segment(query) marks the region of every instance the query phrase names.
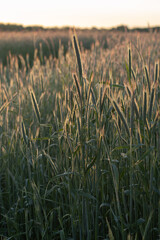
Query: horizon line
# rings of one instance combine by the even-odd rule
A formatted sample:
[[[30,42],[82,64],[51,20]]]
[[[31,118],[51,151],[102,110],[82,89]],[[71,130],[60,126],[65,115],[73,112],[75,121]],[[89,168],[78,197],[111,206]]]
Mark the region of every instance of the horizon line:
[[[158,25],[150,25],[148,22],[147,26],[138,25],[132,26],[126,25],[128,24],[121,23],[117,25],[109,26],[111,27],[103,26],[98,26],[94,25],[90,26],[86,26],[70,25],[59,25],[61,26],[57,25],[49,26],[41,24],[27,24],[12,22],[13,23],[9,22],[0,22],[0,24],[7,25],[14,25],[21,26],[25,28],[30,27],[41,27],[45,29],[59,28],[60,29],[65,28],[69,28],[86,29],[105,29],[107,30],[123,26],[123,27],[127,27],[128,29],[143,28],[153,28],[160,27],[160,25],[156,24]]]

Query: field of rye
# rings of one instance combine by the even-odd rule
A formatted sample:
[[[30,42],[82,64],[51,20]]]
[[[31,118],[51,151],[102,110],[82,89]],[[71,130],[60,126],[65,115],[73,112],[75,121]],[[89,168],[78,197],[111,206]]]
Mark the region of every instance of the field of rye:
[[[113,32],[108,35],[108,46],[105,50],[97,39],[90,50],[86,50],[82,44],[78,44],[77,38],[73,33],[72,42],[68,44],[68,50],[65,56],[62,44],[58,51],[58,58],[44,56],[43,49],[34,49],[34,60],[32,65],[22,55],[16,56],[9,55],[6,65],[0,64],[0,186],[0,237],[4,240],[36,239],[41,240],[96,240],[100,239],[111,240],[140,240],[160,240],[160,77],[159,73],[160,47],[160,33],[145,33],[141,34]]]

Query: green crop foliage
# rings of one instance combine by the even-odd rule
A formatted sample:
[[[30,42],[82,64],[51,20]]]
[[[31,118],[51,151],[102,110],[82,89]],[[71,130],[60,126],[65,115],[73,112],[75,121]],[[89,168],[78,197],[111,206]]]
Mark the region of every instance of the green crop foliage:
[[[116,239],[139,239],[150,240],[159,239],[160,235],[160,92],[160,80],[159,74],[160,46],[159,33],[143,33],[138,36],[134,33],[116,32],[108,32],[107,38],[108,48],[104,49],[96,37],[90,50],[85,50],[78,37],[73,36],[73,46],[69,43],[67,52],[64,56],[64,47],[61,43],[58,52],[58,58],[54,58],[51,52],[47,58],[41,44],[40,53],[33,47],[33,67],[29,62],[29,54],[26,58],[10,54],[6,65],[0,64],[0,185],[0,239],[42,239],[46,240],[71,239],[79,240]]]

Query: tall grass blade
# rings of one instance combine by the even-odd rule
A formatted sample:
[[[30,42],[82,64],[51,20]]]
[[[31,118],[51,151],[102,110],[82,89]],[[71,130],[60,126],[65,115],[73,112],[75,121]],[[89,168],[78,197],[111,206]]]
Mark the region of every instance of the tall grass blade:
[[[133,135],[134,121],[134,105],[135,107],[134,100],[134,93],[132,94],[131,103],[131,112],[130,123],[131,133],[131,137]]]
[[[145,66],[145,72],[148,86],[149,94],[150,92],[150,81],[148,71],[147,66]]]
[[[26,135],[26,131],[25,126],[22,120],[22,133],[24,141],[27,146],[28,142]]]
[[[151,211],[147,222],[145,227],[143,235],[142,240],[146,240],[147,234],[149,229],[150,223],[151,225],[151,220],[153,215],[153,211]]]
[[[0,111],[0,115],[2,113],[4,109],[8,107],[8,106],[14,99],[17,95],[17,93],[15,93],[12,98],[12,99],[6,102],[1,106]]]
[[[148,115],[149,123],[151,121],[152,113],[153,104],[154,98],[155,89],[153,87],[152,89],[150,101],[149,110]]]
[[[109,222],[106,216],[107,227],[108,225],[108,230],[109,240],[115,240],[113,233],[111,229],[110,223]]]
[[[40,113],[37,101],[34,93],[32,89],[30,89],[30,94],[33,108],[35,112],[38,122],[40,123],[41,120],[39,119],[41,119],[40,114]]]
[[[127,121],[124,115],[120,109],[118,105],[114,99],[113,102],[114,107],[118,114],[120,118],[123,123],[125,128],[128,135],[129,137],[130,135],[130,131],[128,126]]]
[[[145,125],[146,122],[146,118],[147,104],[147,94],[145,90],[144,94],[143,98],[144,96],[143,105],[143,121]]]
[[[80,85],[77,78],[76,74],[73,74],[73,78],[74,78],[77,90],[79,98],[79,99],[82,105],[82,99],[81,94]]]
[[[131,86],[131,80],[132,68],[132,64],[131,53],[131,49],[129,47],[129,82]]]

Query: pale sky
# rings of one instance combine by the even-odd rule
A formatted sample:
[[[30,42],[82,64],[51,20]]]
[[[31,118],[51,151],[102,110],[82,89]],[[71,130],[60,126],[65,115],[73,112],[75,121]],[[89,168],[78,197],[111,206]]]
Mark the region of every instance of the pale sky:
[[[0,23],[16,23],[26,25],[41,25],[46,27],[57,26],[64,26],[87,27],[111,27],[123,24],[132,27],[138,26],[141,27],[153,26],[160,25],[160,0],[103,0],[24,0],[1,0],[0,9]]]

